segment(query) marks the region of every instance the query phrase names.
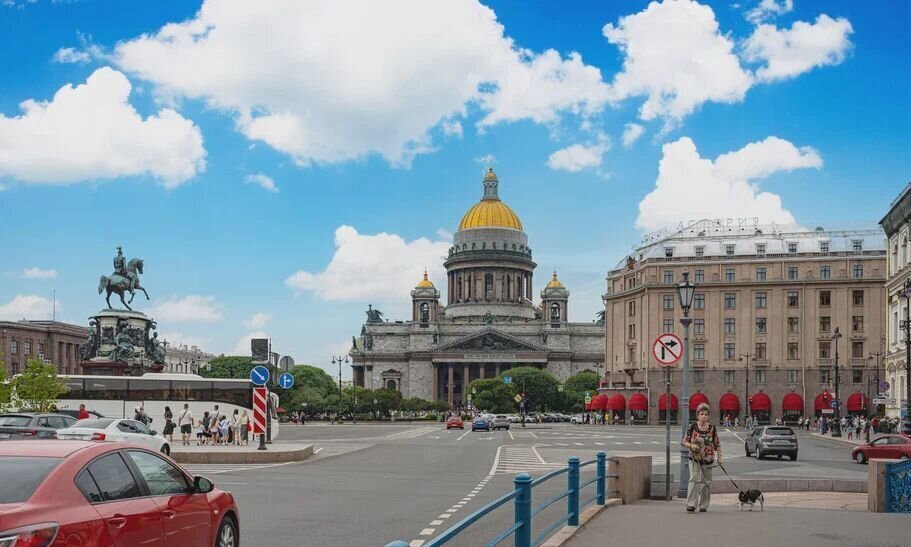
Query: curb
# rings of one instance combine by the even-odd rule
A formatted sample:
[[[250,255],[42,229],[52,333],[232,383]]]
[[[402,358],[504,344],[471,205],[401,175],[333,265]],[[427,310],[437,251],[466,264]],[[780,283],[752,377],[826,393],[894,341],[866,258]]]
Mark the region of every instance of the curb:
[[[313,445],[308,445],[296,450],[272,450],[249,452],[232,452],[222,451],[200,452],[185,452],[175,451],[170,454],[171,458],[181,464],[245,464],[268,463],[282,463],[302,461],[313,454]]]
[[[742,488],[756,488],[764,492],[824,492],[847,493],[868,493],[868,481],[859,479],[755,479],[740,477],[735,477]],[[721,481],[717,477],[711,482],[711,494],[729,494],[738,492],[728,480]],[[675,482],[671,484],[672,497],[676,498],[679,483]],[[657,499],[663,500],[665,495],[661,487]],[[656,498],[649,496],[651,500]]]
[[[596,505],[587,508],[581,512],[579,526],[565,526],[540,545],[542,547],[560,547],[572,538],[578,530],[582,528],[585,524],[606,508],[622,505],[622,500],[619,498],[609,498],[604,506]]]
[[[847,444],[851,446],[858,446],[866,443],[853,440],[849,440],[843,437],[840,438],[836,437],[832,437],[818,433],[811,433],[810,436],[819,439],[826,440],[838,443]],[[871,441],[875,438],[871,436]]]

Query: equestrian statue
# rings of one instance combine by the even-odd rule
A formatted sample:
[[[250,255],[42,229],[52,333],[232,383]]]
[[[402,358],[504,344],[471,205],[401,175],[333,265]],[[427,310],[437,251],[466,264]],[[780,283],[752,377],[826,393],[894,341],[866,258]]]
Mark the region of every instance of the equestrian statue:
[[[110,277],[101,275],[98,290],[99,295],[106,290],[106,302],[110,310],[111,306],[109,299],[112,293],[116,293],[126,309],[132,311],[129,305],[133,300],[137,291],[141,291],[149,301],[149,296],[144,287],[140,285],[139,275],[143,273],[143,259],[135,258],[126,261],[121,247],[117,247],[117,255],[113,258],[114,272]],[[127,292],[131,294],[127,302],[124,297]]]

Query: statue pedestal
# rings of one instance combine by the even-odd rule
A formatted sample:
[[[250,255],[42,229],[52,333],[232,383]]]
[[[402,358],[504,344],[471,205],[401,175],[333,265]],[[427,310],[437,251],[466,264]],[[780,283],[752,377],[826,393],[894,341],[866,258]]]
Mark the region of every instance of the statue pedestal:
[[[90,355],[84,355],[81,363],[84,373],[102,375],[140,375],[145,372],[160,372],[164,367],[160,356],[149,355],[150,340],[156,327],[155,321],[149,318],[142,312],[114,309],[104,309],[90,319],[90,328],[94,329],[95,343]]]

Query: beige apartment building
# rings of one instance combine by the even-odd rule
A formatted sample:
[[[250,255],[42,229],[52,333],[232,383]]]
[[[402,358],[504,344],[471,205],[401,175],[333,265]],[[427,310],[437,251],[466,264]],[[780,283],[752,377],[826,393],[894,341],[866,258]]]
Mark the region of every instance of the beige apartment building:
[[[681,396],[682,362],[672,369],[672,395],[668,404],[664,395],[664,371],[652,355],[652,343],[659,334],[671,331],[683,338],[682,315],[675,287],[686,271],[697,286],[690,316],[693,320],[690,329],[691,370],[689,385],[691,410],[704,401],[712,406],[715,419],[725,414],[743,419],[749,397],[751,413],[766,423],[780,417],[794,421],[798,416],[821,415],[828,399],[834,399],[836,350],[839,365],[841,413],[872,415],[871,400],[876,393],[875,361],[869,357],[882,346],[884,327],[885,237],[880,229],[841,231],[760,225],[754,220],[705,220],[646,236],[645,240],[607,274],[608,292],[604,295],[606,327],[605,346],[605,383],[601,392],[609,396],[608,410],[625,417],[630,413],[638,422],[659,423],[669,406],[674,421]]]
[[[911,185],[910,183],[892,203],[888,212],[880,222],[888,239],[888,277],[885,288],[886,302],[884,319],[887,323],[887,343],[882,355],[875,355],[877,359],[882,359],[884,379],[888,385],[882,392],[887,395],[886,415],[899,416],[901,401],[908,397],[907,383],[906,350],[901,324],[907,312],[908,302],[900,297],[906,280],[911,278],[911,249],[908,242],[911,237]]]

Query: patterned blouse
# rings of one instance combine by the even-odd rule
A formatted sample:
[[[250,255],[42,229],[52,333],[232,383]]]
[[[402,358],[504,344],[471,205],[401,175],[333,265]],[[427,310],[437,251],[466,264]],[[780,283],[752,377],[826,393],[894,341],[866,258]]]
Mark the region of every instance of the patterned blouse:
[[[707,429],[703,430],[699,428],[697,423],[690,424],[686,432],[685,441],[693,445],[690,452],[691,458],[697,462],[704,465],[710,464],[714,462],[716,452],[720,450],[720,440],[714,425],[709,424]]]

